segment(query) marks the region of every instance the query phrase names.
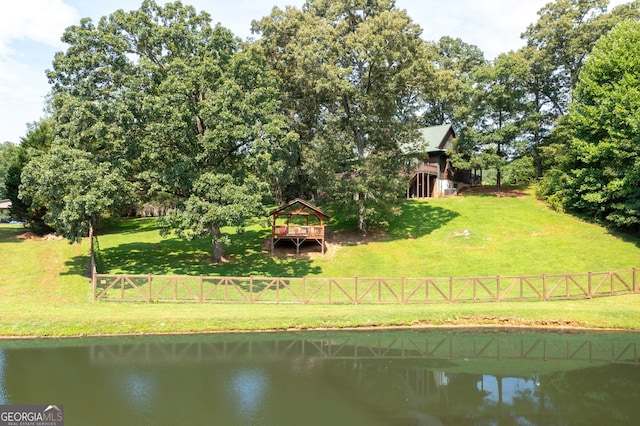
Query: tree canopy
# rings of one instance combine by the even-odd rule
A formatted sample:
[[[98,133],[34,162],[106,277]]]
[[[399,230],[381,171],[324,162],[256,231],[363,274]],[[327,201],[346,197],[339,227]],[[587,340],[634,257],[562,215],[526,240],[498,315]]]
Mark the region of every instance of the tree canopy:
[[[409,175],[407,156],[421,126],[453,123],[458,136],[448,157],[464,167],[492,169],[499,186],[507,173],[532,179],[546,174],[543,187],[552,204],[616,226],[635,227],[638,192],[634,171],[625,167],[635,163],[635,124],[623,114],[635,114],[631,58],[606,59],[618,45],[601,37],[623,20],[640,20],[640,0],[608,10],[608,0],[556,0],[545,5],[522,35],[527,46],[486,61],[480,48],[447,36],[436,42],[424,41],[421,28],[391,0],[307,0],[302,7],[274,8],[271,14],[252,24],[259,38],[243,42],[221,25],[211,25],[211,15],[176,1],[162,5],[145,0],[137,11],[118,10],[96,22],[86,18],[66,30],[62,38],[68,49],[57,53],[47,74],[52,88],[49,108],[51,116],[30,130],[10,168],[0,163],[7,193],[32,221],[43,217],[71,241],[77,241],[104,217],[154,200],[169,200],[170,212],[163,222],[163,234],[174,230],[183,237],[210,236],[214,260],[222,258],[223,226],[242,227],[249,214],[259,214],[266,202],[302,197],[330,204],[348,218],[353,218],[363,233],[373,226],[384,226],[396,212]],[[614,62],[631,70],[622,80],[615,72]]]
[[[258,43],[265,52],[271,66],[281,77],[284,103],[293,128],[299,131],[302,143],[294,160],[296,166],[316,188],[314,192],[341,206],[343,212],[357,216],[359,230],[366,232],[368,225],[384,223],[392,213],[404,182],[399,177],[403,162],[399,146],[411,142],[417,119],[421,81],[428,81],[433,72],[433,65],[429,60],[426,44],[420,37],[421,29],[391,0],[349,1],[308,0],[301,10],[289,7],[284,10],[275,8],[271,15],[254,24],[254,29],[262,36]]]
[[[219,193],[233,199],[217,200],[228,206],[247,207],[234,198],[245,198],[245,194],[235,189],[251,176],[265,177],[277,170],[265,168],[260,160],[277,154],[297,136],[288,131],[284,117],[279,112],[280,103],[276,76],[268,71],[262,51],[241,42],[222,26],[211,26],[209,15],[177,2],[160,6],[151,0],[145,0],[139,10],[128,12],[120,10],[100,20],[97,25],[87,18],[66,30],[63,39],[69,46],[65,52],[58,53],[48,74],[52,87],[52,108],[56,129],[55,150],[36,160],[43,165],[60,165],[47,173],[52,182],[64,182],[67,193],[82,194],[88,181],[95,185],[88,191],[103,191],[102,196],[113,198],[109,204],[95,202],[85,208],[77,204],[76,216],[66,213],[67,204],[55,202],[57,195],[35,186],[44,171],[36,163],[25,170],[24,193],[48,203],[49,217],[69,240],[75,240],[94,217],[114,209],[148,200],[163,194],[172,199],[174,216],[181,212],[188,216],[189,202],[205,181],[230,186]],[[62,222],[71,217],[84,223],[77,227],[63,226]],[[252,185],[253,190],[264,188]]]
[[[558,170],[547,177],[545,189],[553,202],[584,217],[612,226],[636,230],[640,228],[640,41],[640,23],[636,21],[627,21],[620,24],[598,41],[580,73],[568,117],[569,128],[567,150]]]

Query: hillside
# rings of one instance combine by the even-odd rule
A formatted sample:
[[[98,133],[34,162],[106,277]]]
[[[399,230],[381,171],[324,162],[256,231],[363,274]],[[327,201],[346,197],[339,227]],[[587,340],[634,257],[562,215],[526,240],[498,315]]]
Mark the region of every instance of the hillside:
[[[207,260],[210,243],[207,239],[189,242],[173,238],[161,239],[152,219],[136,219],[117,223],[99,238],[101,273],[192,274],[239,276],[297,276],[426,277],[503,275],[595,272],[636,267],[640,256],[640,241],[629,236],[612,234],[603,228],[551,210],[533,196],[530,191],[511,191],[506,197],[484,192],[443,199],[405,201],[401,215],[394,220],[387,232],[375,232],[365,238],[340,224],[340,218],[334,215],[334,226],[328,232],[328,253],[324,256],[320,255],[317,245],[310,245],[296,259],[293,248],[282,247],[272,259],[267,251],[269,232],[267,228],[254,224],[238,235],[233,229],[227,229],[231,236],[231,244],[225,249],[226,261],[220,264],[210,264]]]
[[[392,276],[433,276],[551,272],[592,271],[635,267],[640,254],[637,240],[609,234],[606,230],[551,211],[530,195],[507,198],[476,194],[440,200],[406,202],[402,213],[387,233],[362,238],[348,231],[335,232],[329,255],[323,256],[309,252],[299,258],[284,256],[273,259],[261,247],[267,237],[267,229],[255,224],[241,234],[232,234],[226,262],[218,265],[207,263],[208,240],[188,242],[173,238],[161,239],[152,218],[119,221],[99,235],[100,261],[103,272],[257,275]],[[72,244],[56,239],[26,239],[25,229],[0,224],[0,336],[76,336],[112,334],[184,333],[240,330],[275,330],[385,326],[472,325],[582,327],[640,329],[638,294],[574,301],[477,303],[416,305],[259,305],[168,303],[93,303],[90,281],[86,276],[89,244]],[[340,223],[334,223],[334,229],[342,229]]]

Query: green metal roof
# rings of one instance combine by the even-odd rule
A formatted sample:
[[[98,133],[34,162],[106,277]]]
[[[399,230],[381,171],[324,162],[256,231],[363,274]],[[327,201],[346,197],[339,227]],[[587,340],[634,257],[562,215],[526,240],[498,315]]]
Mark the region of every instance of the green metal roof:
[[[435,126],[419,129],[422,139],[423,146],[428,147],[427,151],[446,150],[449,144],[449,135],[451,131],[453,137],[456,137],[451,124]]]
[[[445,152],[449,146],[451,137],[455,137],[455,133],[451,124],[447,124],[436,126],[418,129],[420,135],[419,139],[412,143],[406,144],[402,147],[403,152],[407,154],[414,153],[426,153],[440,151]]]

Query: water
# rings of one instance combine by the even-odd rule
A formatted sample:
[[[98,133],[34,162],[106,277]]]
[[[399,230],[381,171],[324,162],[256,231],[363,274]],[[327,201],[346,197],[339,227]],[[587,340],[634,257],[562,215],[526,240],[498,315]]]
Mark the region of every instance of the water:
[[[560,333],[454,330],[223,334],[211,335],[45,340],[0,340],[0,404],[64,404],[65,425],[546,425],[636,425],[640,420],[640,336],[636,333]]]

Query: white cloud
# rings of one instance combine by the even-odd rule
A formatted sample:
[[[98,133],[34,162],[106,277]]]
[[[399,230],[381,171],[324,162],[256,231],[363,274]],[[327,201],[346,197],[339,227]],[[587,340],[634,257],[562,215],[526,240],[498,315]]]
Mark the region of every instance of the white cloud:
[[[0,16],[0,55],[15,53],[11,47],[11,43],[16,40],[30,40],[42,43],[57,48],[62,46],[60,38],[65,28],[70,25],[78,22],[80,18],[75,9],[59,0],[22,0],[20,1],[9,1],[3,2],[3,10]]]
[[[67,26],[78,23],[80,18],[75,9],[59,0],[23,0],[21,1],[5,1],[0,19],[0,116],[3,117],[0,142],[8,141],[17,142],[25,134],[26,123],[35,121],[43,116],[44,98],[48,91],[48,85],[44,72],[53,57],[52,50],[63,50],[63,44],[60,40],[62,33]]]

